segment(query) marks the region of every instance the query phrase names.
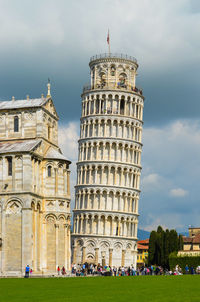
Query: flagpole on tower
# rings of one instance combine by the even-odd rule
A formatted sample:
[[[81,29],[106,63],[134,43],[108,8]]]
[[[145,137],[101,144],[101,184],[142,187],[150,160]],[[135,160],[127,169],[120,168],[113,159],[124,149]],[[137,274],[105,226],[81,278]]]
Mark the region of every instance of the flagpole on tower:
[[[109,30],[108,28],[107,40],[108,46],[108,51],[110,57],[110,39]]]

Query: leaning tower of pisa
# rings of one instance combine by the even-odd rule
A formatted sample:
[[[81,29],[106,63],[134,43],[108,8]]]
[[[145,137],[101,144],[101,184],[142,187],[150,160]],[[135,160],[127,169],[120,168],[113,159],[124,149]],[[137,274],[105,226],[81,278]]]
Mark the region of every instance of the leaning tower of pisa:
[[[105,54],[92,57],[89,62],[91,77],[91,83],[84,87],[82,95],[82,112],[80,129],[79,152],[77,167],[77,184],[75,188],[76,195],[75,200],[73,232],[73,263],[91,263],[114,266],[132,266],[136,267],[137,253],[138,203],[140,192],[141,155],[142,145],[141,141],[143,120],[143,112],[144,98],[141,90],[136,87],[136,77],[138,65],[135,58],[120,54]]]

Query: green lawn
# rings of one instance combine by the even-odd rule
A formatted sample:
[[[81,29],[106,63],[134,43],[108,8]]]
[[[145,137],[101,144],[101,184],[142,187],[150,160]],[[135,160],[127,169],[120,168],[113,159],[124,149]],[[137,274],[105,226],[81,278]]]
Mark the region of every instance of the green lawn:
[[[54,301],[85,302],[96,301],[94,302],[109,301],[125,301],[158,302],[172,301],[181,302],[185,301],[190,302],[200,302],[200,275],[192,276],[151,276],[129,277],[97,277],[61,278],[37,279],[0,279],[0,302],[7,302],[11,301],[18,302],[28,301],[31,302],[46,301],[50,302]]]

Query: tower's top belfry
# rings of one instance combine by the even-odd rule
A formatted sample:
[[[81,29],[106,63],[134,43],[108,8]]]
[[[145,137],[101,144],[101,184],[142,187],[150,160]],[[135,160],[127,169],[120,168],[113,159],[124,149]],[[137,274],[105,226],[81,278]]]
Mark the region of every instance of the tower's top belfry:
[[[120,54],[112,54],[114,53],[106,54],[106,53],[91,57],[89,65],[91,73],[91,84],[84,86],[83,92],[90,90],[96,89],[115,90],[125,90],[131,92],[142,94],[142,91],[136,87],[136,80],[137,70],[138,66],[137,61],[134,57],[126,55]]]

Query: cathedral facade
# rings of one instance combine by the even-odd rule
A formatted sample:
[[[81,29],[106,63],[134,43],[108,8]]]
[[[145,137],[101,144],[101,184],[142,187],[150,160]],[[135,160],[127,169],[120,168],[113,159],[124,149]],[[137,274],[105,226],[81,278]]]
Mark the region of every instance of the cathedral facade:
[[[54,274],[58,266],[63,267],[70,272],[71,260],[70,223],[70,171],[69,169],[70,161],[64,157],[58,145],[58,116],[50,94],[50,84],[48,84],[48,92],[47,97],[43,97],[37,99],[15,100],[13,96],[12,101],[1,101],[0,104],[0,275],[23,275],[27,264],[33,269],[33,274]]]
[[[77,167],[77,179],[73,229],[73,263],[91,263],[114,266],[132,266],[136,267],[137,251],[138,202],[140,191],[141,157],[142,145],[141,138],[142,134],[144,97],[141,90],[136,87],[136,77],[138,65],[136,59],[125,55],[103,54],[91,58],[90,64],[91,83],[84,87],[82,97],[82,112],[80,129],[79,152]]]

